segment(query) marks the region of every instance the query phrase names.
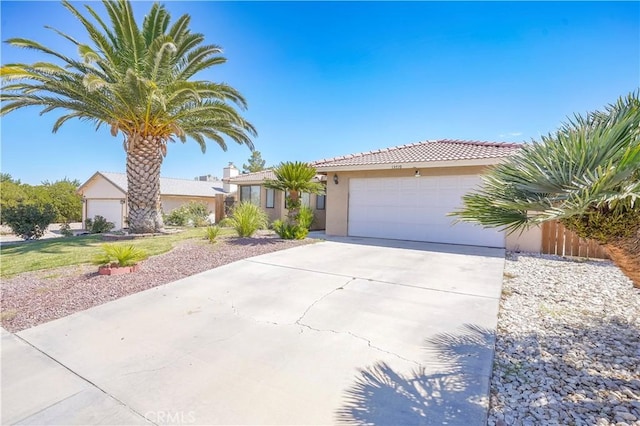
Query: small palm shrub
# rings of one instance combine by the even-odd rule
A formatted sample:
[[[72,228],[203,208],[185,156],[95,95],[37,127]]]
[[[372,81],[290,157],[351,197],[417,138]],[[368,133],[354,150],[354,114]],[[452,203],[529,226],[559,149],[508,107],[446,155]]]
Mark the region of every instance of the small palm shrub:
[[[268,224],[268,218],[266,213],[258,206],[249,202],[242,202],[235,207],[228,221],[240,237],[251,237],[257,230],[266,228]]]
[[[93,219],[87,218],[85,222],[85,226],[88,232],[92,234],[101,233],[106,233],[110,231],[115,227],[115,223],[107,221],[107,219],[100,215],[96,215]]]
[[[221,230],[219,226],[208,226],[206,229],[206,237],[211,243],[215,242],[216,239],[220,233]]]
[[[287,239],[291,240],[295,239],[298,240],[306,238],[309,232],[307,228],[302,226],[298,224],[292,224],[285,222],[281,220],[277,220],[273,222],[272,227],[279,237],[283,239]]]
[[[148,258],[148,254],[144,250],[137,248],[132,245],[112,244],[102,244],[103,253],[95,256],[92,263],[99,265],[109,265],[123,267],[136,265],[139,262]]]
[[[55,217],[56,213],[53,207],[48,204],[40,206],[29,204],[19,204],[13,207],[7,207],[2,212],[2,221],[11,228],[14,234],[26,240],[34,239],[38,239],[44,235],[47,228]]]

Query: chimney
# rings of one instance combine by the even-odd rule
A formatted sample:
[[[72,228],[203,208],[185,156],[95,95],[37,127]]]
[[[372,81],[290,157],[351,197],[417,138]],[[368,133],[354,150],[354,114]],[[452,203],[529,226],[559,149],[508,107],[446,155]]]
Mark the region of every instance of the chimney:
[[[239,175],[239,170],[234,166],[233,162],[229,162],[229,165],[223,169],[223,187],[224,191],[228,193],[232,193],[237,191],[237,185],[228,183],[229,182],[225,180]]]

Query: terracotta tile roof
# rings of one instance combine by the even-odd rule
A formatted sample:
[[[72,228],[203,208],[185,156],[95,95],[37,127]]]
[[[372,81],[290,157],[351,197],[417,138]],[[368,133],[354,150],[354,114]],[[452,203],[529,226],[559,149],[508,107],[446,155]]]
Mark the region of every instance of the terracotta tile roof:
[[[261,181],[265,179],[275,179],[275,175],[271,169],[267,169],[262,171],[250,173],[244,173],[234,177],[228,179],[229,183],[234,184],[240,184],[244,182],[248,182]]]
[[[455,140],[439,140],[435,141],[426,141],[367,152],[336,157],[318,161],[312,164],[321,171],[323,167],[344,166],[353,166],[374,165],[394,163],[414,163],[496,158],[506,157],[516,152],[523,145],[515,143],[505,143]]]
[[[194,196],[201,197],[215,197],[216,194],[225,194],[222,181],[202,181],[183,179],[166,178],[160,177],[160,195]],[[125,173],[97,172],[110,181],[124,192],[127,193],[127,178]]]
[[[261,182],[266,179],[277,179],[272,169],[269,169],[258,172],[241,174],[237,176],[230,178],[224,180],[232,184],[240,184],[252,182]],[[318,174],[315,176],[315,180],[320,181],[326,181],[326,176]]]

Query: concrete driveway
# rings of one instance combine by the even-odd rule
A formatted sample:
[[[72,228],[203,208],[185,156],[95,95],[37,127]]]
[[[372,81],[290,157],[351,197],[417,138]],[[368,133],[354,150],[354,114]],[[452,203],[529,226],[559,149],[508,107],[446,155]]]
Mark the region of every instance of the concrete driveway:
[[[435,424],[485,425],[494,338],[504,261],[504,250],[462,246],[346,238],[327,241],[251,258],[137,294],[14,334],[2,332],[2,423],[44,424]]]

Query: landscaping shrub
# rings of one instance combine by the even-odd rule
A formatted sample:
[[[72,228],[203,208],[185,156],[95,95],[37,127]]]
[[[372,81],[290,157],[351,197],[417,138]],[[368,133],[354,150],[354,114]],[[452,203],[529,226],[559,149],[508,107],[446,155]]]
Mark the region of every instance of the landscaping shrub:
[[[70,237],[74,235],[73,231],[71,231],[69,223],[65,222],[60,225],[60,230],[61,234],[65,237]]]
[[[213,225],[215,226],[208,226],[206,229],[206,237],[211,243],[215,242],[215,241],[218,236],[220,232],[220,227]]]
[[[197,227],[206,226],[210,223],[208,219],[209,214],[207,205],[200,202],[192,201],[186,204],[185,204],[174,210],[163,218],[166,224],[176,226],[193,226]]]
[[[19,204],[15,206],[5,208],[2,212],[2,216],[3,222],[11,228],[14,234],[26,240],[34,239],[38,239],[43,236],[47,228],[56,216],[55,208],[48,204],[39,206],[31,204]]]
[[[96,215],[93,219],[87,218],[85,222],[85,226],[88,232],[92,234],[101,233],[106,233],[110,231],[115,228],[115,223],[107,221],[104,217],[100,215]]]
[[[240,237],[250,237],[259,229],[267,228],[268,222],[268,218],[265,212],[258,206],[249,202],[242,202],[235,207],[229,219],[229,223],[233,227]]]
[[[273,222],[272,226],[275,232],[283,239],[304,239],[308,234],[308,229],[298,224],[290,224],[285,222],[281,220],[277,220]]]
[[[231,220],[229,217],[226,217],[219,221],[217,225],[224,228],[227,227],[232,227]]]
[[[315,218],[313,211],[310,207],[304,206],[299,209],[297,221],[300,226],[308,230],[312,225]]]
[[[102,244],[103,253],[95,256],[92,263],[99,265],[113,265],[121,267],[132,266],[147,258],[148,254],[144,250],[137,248],[132,245],[112,244]]]

